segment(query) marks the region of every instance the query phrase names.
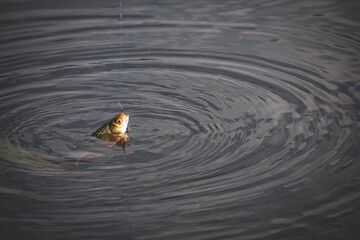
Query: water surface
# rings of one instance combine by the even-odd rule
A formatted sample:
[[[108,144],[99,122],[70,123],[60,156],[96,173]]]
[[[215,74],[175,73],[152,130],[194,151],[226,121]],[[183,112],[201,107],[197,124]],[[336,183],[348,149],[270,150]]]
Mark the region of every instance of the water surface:
[[[359,62],[360,36],[358,6],[356,1],[200,1],[123,1],[121,8],[119,1],[79,1],[9,1],[1,4],[0,75],[0,172],[0,232],[8,239],[298,239],[355,239],[360,220],[359,208],[360,134],[360,101]],[[124,106],[126,114],[130,114],[129,134],[133,144],[125,149],[92,137],[91,133],[119,112],[119,103]]]

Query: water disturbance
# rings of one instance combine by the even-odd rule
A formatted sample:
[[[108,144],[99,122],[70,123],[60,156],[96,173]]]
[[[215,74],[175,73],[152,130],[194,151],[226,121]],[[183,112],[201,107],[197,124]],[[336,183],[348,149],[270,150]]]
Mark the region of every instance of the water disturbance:
[[[358,1],[183,1],[110,1],[24,1],[6,1],[0,4],[0,113],[0,232],[8,239],[148,239],[355,239],[360,221],[360,107],[359,54],[360,46]],[[119,113],[119,102],[124,108],[124,113],[130,115],[129,130],[132,145],[124,150],[111,143],[94,138],[91,133]]]

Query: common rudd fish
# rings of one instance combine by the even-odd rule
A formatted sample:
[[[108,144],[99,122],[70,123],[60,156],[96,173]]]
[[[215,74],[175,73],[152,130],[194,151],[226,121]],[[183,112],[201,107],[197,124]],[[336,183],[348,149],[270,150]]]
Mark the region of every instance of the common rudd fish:
[[[92,133],[92,135],[102,140],[114,142],[116,142],[118,146],[125,147],[130,146],[129,142],[131,141],[130,137],[127,134],[127,129],[129,121],[129,115],[123,114],[121,111],[119,114]]]

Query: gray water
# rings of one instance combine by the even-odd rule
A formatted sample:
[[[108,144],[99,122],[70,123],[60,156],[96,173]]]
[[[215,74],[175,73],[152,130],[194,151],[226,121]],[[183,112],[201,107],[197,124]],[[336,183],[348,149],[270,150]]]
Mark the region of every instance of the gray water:
[[[360,89],[359,72],[360,28],[359,1],[185,1],[122,1],[122,7],[118,1],[3,1],[0,5],[0,133],[0,227],[1,239],[355,239],[359,236],[360,216]],[[120,104],[125,108],[124,112],[130,115],[129,132],[133,144],[125,149],[91,136],[92,132],[119,112]]]

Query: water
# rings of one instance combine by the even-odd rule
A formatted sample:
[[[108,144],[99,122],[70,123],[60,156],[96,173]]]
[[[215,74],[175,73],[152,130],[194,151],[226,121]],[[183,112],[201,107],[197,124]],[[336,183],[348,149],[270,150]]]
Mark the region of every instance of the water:
[[[354,1],[167,1],[144,1],[122,1],[122,20],[119,1],[10,1],[1,3],[0,78],[0,130],[1,134],[0,229],[4,239],[356,239],[360,222],[360,162],[360,111],[359,52],[360,46],[358,2]],[[133,144],[124,150],[89,135],[120,111],[119,102],[130,116],[129,134]]]

